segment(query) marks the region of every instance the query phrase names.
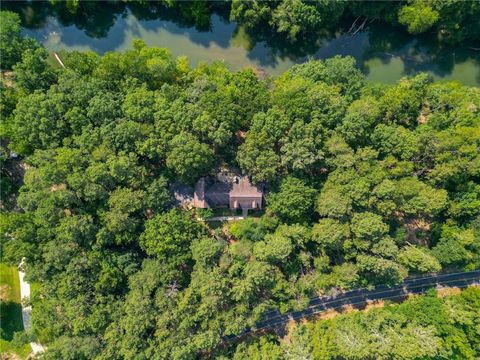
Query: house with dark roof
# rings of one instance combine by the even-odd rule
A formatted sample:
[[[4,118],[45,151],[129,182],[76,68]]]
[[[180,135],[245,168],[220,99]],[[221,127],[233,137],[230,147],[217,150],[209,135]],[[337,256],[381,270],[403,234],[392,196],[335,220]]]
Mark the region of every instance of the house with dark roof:
[[[241,209],[245,212],[251,209],[261,209],[263,205],[263,193],[262,189],[252,184],[247,176],[243,176],[228,174],[219,174],[215,177],[203,177],[199,179],[195,185],[193,205],[197,208],[205,208],[228,207],[233,210],[237,209]]]

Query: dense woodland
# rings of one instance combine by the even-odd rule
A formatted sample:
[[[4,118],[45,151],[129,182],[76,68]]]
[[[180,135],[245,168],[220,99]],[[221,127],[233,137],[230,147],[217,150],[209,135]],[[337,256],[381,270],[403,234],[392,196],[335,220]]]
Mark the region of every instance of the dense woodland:
[[[62,57],[65,68],[54,66],[45,48],[21,35],[18,15],[1,12],[0,51],[3,70],[1,93],[2,179],[1,260],[16,265],[25,256],[28,280],[41,284],[37,296],[32,299],[34,333],[49,347],[44,359],[306,359],[473,359],[480,354],[480,294],[478,289],[442,299],[431,295],[412,299],[401,305],[349,314],[295,328],[287,341],[271,335],[225,345],[224,338],[254,327],[266,311],[304,309],[311,295],[401,281],[407,276],[443,270],[471,270],[480,267],[480,91],[454,82],[433,82],[426,73],[389,85],[367,82],[351,57],[339,57],[297,65],[276,79],[259,79],[251,68],[231,73],[223,63],[203,64],[191,69],[185,57],[174,58],[167,49],[148,47],[136,40],[132,50],[99,56],[92,52],[71,52]],[[171,184],[191,184],[198,178],[225,166],[237,167],[267,189],[265,214],[212,230],[193,213],[173,206]],[[11,150],[27,165],[23,183],[17,195],[10,175]],[[321,9],[322,5],[286,1],[268,5],[269,17],[288,4]],[[439,2],[411,2],[402,9],[421,5],[439,7]],[[233,3],[237,16],[246,16],[241,3]],[[464,2],[458,9],[478,6],[476,2]]]

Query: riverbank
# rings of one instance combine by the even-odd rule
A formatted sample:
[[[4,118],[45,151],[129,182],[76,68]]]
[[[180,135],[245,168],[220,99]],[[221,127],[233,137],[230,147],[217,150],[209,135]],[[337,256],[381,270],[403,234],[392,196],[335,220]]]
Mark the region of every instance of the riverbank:
[[[427,72],[433,76],[435,80],[457,80],[467,85],[480,86],[480,53],[466,46],[451,46],[440,44],[430,36],[412,36],[401,29],[377,22],[372,22],[356,33],[348,32],[348,28],[316,35],[306,41],[293,43],[270,36],[255,36],[238,24],[230,21],[217,14],[211,15],[209,29],[196,28],[192,25],[188,26],[174,18],[162,18],[151,14],[143,17],[127,9],[122,15],[105,22],[100,14],[91,25],[94,29],[87,29],[80,23],[65,23],[55,16],[48,16],[39,24],[24,28],[24,33],[36,39],[51,51],[91,50],[103,55],[106,51],[120,51],[131,49],[133,39],[140,38],[149,46],[157,46],[169,49],[174,56],[186,55],[194,67],[200,62],[224,61],[233,71],[247,67],[259,69],[271,76],[279,75],[295,64],[302,63],[311,58],[324,59],[338,55],[353,56],[369,80],[387,83],[394,83],[402,77],[420,72]],[[26,4],[20,13],[28,12],[34,14],[36,8]]]

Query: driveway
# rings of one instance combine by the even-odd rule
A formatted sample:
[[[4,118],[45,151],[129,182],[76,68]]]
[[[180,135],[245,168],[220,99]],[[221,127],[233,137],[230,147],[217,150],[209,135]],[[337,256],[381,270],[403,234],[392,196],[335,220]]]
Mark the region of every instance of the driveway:
[[[20,287],[22,303],[22,314],[23,324],[25,331],[29,330],[31,327],[31,318],[32,308],[30,305],[26,306],[23,304],[28,301],[30,297],[30,284],[24,280],[25,274],[23,270],[24,261],[22,260],[18,268],[19,277],[20,281]],[[34,354],[41,353],[45,351],[44,347],[40,343],[34,342],[30,342],[30,345]]]

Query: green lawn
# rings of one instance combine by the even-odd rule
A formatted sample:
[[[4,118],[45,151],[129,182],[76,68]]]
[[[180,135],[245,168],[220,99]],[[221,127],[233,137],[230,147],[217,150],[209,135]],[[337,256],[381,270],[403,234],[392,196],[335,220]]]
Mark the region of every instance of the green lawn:
[[[9,352],[11,353],[15,353],[23,358],[26,358],[31,349],[28,343],[20,348],[13,347],[10,342],[12,340],[14,332],[23,331],[20,291],[20,286],[18,272],[17,268],[0,263],[0,326],[1,330],[0,335],[0,353],[4,354]]]
[[[34,298],[40,289],[40,283],[35,282],[31,282],[30,285],[31,298]]]

